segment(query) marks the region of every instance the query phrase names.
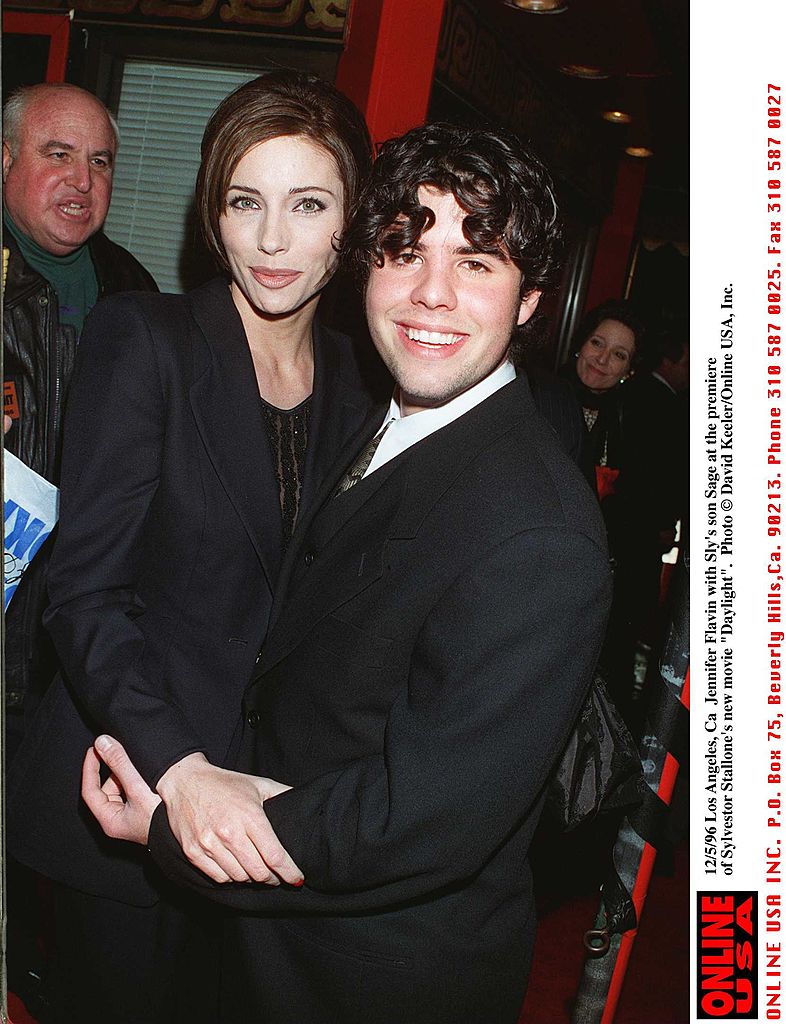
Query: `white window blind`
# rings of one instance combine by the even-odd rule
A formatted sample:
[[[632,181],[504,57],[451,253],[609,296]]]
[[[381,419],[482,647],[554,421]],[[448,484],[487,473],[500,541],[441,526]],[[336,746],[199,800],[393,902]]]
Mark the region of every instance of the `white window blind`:
[[[196,66],[129,61],[125,62],[118,113],[121,141],[106,232],[111,238],[131,251],[153,275],[161,291],[183,292],[182,264],[187,261],[187,248],[192,246],[197,222],[188,220],[200,158],[199,149],[204,128],[214,109],[228,93],[264,70],[244,71]]]

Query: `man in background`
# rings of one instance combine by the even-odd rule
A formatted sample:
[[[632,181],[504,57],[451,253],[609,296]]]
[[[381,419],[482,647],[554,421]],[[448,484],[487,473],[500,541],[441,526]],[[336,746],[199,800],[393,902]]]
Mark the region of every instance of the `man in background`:
[[[154,280],[132,255],[101,233],[111,199],[114,163],[118,146],[117,127],[104,105],[90,93],[69,84],[43,84],[19,89],[6,102],[3,113],[3,244],[9,255],[4,274],[3,340],[4,344],[4,413],[12,420],[5,439],[5,447],[37,473],[57,486],[63,411],[78,338],[86,315],[100,297],[121,290],[157,290]],[[10,747],[21,737],[23,704],[38,697],[54,675],[53,655],[40,626],[47,556],[45,547],[37,556],[15,594],[6,619],[6,693]]]
[[[99,298],[116,291],[157,290],[153,278],[132,255],[102,233],[111,198],[119,131],[112,117],[99,99],[78,87],[62,84],[42,84],[21,88],[9,97],[3,111],[3,262],[4,425],[6,449],[55,486],[59,484],[59,458],[64,407],[78,339],[86,315]],[[11,760],[23,736],[25,716],[34,709],[56,672],[54,651],[40,621],[46,601],[46,574],[50,545],[43,545],[21,580],[5,618],[6,760]],[[12,862],[9,867],[9,985],[26,998],[38,975],[34,884],[27,873]]]
[[[689,479],[689,422],[690,346],[687,320],[675,319],[657,331],[644,352],[644,368],[634,375],[624,389],[622,411],[623,437],[628,448],[625,486],[633,506],[642,512],[631,526],[629,542],[632,556],[626,559],[626,576],[617,583],[624,588],[626,605],[631,623],[631,638],[636,647],[635,657],[637,686],[641,686],[645,660],[651,648],[657,643],[663,624],[661,608],[663,557],[676,543],[678,522],[680,526],[679,548],[687,550]],[[631,720],[635,730],[642,728],[648,702],[646,694],[636,696],[636,709]]]

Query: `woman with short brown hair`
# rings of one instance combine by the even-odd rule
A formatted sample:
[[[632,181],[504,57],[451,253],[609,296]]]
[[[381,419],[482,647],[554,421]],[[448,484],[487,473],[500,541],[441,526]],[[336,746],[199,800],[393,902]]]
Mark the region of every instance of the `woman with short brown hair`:
[[[252,790],[229,805],[222,768],[240,713],[243,693],[266,632],[278,570],[298,517],[342,447],[363,422],[370,407],[349,339],[321,326],[315,316],[323,288],[337,268],[339,242],[370,162],[370,142],[361,116],[344,96],[312,75],[284,71],[254,79],[227,98],[212,116],[204,136],[197,197],[206,239],[224,275],[185,295],[122,294],[98,305],[85,324],[69,400],[63,459],[60,524],[49,576],[50,606],[45,618],[63,667],[35,719],[9,778],[8,845],[18,859],[55,881],[57,949],[48,984],[61,1021],[157,1022],[177,1019],[176,1000],[208,989],[208,966],[179,963],[198,914],[151,873],[144,851],[109,849],[79,806],[79,769],[85,749],[104,730],[122,738],[151,786],[187,821],[184,843],[212,833],[217,809],[232,812],[258,799]],[[231,867],[230,843],[215,852],[215,863]],[[202,1006],[205,1021],[214,1020],[210,1005]]]

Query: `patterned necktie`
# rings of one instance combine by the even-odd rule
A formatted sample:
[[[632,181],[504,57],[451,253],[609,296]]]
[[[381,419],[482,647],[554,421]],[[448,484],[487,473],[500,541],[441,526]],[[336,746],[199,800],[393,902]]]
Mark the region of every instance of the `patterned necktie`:
[[[381,441],[390,423],[387,423],[383,429],[368,442],[359,455],[356,461],[345,474],[339,484],[334,497],[350,489],[361,480],[366,472]]]

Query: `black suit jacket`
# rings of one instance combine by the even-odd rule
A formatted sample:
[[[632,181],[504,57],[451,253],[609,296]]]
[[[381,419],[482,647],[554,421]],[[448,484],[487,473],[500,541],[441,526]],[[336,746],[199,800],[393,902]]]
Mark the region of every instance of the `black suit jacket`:
[[[100,303],[85,325],[66,419],[59,532],[49,574],[50,607],[45,617],[65,675],[50,688],[9,778],[9,847],[20,860],[53,878],[91,892],[137,903],[156,899],[136,852],[107,842],[91,822],[79,798],[79,764],[97,731],[119,736],[152,787],[168,767],[193,751],[203,751],[213,763],[222,764],[238,721],[242,694],[265,636],[283,549],[278,490],[250,352],[226,282],[217,280],[185,296],[128,294]],[[317,326],[315,330],[315,383],[301,509],[305,509],[340,448],[362,424],[371,405],[361,385],[349,340]]]
[[[569,382],[563,378],[542,369],[527,370],[527,375],[535,406],[557,433],[565,449],[582,471],[592,490],[596,491],[595,469],[588,443],[588,435],[581,408],[578,403]]]
[[[622,425],[625,461],[625,475],[620,477],[623,493],[638,513],[636,517],[641,533],[652,533],[673,527],[678,519],[686,517],[689,476],[689,439],[686,395],[679,396],[662,380],[650,372],[634,375],[622,391]]]
[[[264,912],[240,921],[243,965],[256,985],[248,1001],[260,1019],[309,1024],[514,1022],[523,996],[533,929],[533,906],[527,852],[541,806],[544,785],[586,691],[602,637],[610,591],[603,526],[595,500],[553,431],[536,411],[525,379],[518,379],[336,498],[326,484],[321,511],[302,524],[285,564],[275,620],[245,699],[240,767],[287,782],[295,788],[265,803],[266,814],[307,879],[303,889],[213,885],[185,865],[159,808],[151,832],[151,848],[168,873],[230,905]],[[242,1019],[236,1006],[226,1019]]]

